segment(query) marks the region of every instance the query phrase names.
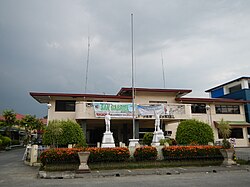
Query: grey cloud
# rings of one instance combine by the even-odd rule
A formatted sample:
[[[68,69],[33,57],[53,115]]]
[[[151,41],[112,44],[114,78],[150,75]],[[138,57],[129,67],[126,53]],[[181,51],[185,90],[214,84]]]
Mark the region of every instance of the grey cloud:
[[[232,0],[226,1],[211,0],[191,1],[179,0],[175,1],[165,0],[154,1],[150,0],[126,1],[106,0],[108,1],[86,0],[71,1],[67,0],[38,1],[28,0],[19,1],[15,0],[2,0],[0,4],[0,83],[1,87],[0,96],[0,111],[6,108],[12,108],[21,113],[29,113],[41,116],[46,115],[46,107],[39,104],[28,95],[29,91],[53,92],[83,92],[86,67],[87,45],[87,37],[90,36],[91,45],[90,50],[90,58],[88,82],[88,93],[98,93],[115,94],[122,86],[131,86],[131,41],[130,14],[134,13],[135,54],[136,72],[136,87],[163,87],[161,60],[161,51],[164,58],[167,87],[172,88],[193,88],[192,96],[206,96],[204,90],[229,80],[242,76],[249,76],[249,58],[250,32],[249,20],[250,1],[236,1]]]

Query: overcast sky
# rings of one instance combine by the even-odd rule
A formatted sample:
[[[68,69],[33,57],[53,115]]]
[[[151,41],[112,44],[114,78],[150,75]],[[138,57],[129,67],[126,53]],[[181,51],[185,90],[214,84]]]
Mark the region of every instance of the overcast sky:
[[[53,92],[84,93],[88,43],[88,35],[90,39],[90,52],[87,93],[116,94],[121,87],[131,87],[131,13],[134,13],[134,47],[136,70],[136,87],[163,88],[162,57],[163,61],[167,88],[193,89],[189,97],[208,97],[205,90],[231,80],[244,76],[249,76],[250,66],[250,1],[243,0],[128,0],[10,0],[0,0],[0,112],[5,109],[13,109],[18,113],[36,115],[40,117],[47,115],[46,105],[40,104],[30,96],[28,92]]]

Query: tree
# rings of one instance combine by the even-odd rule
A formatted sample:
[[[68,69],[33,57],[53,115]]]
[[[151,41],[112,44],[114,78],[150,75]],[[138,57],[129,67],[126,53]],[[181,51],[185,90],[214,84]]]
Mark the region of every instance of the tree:
[[[43,126],[42,122],[38,119],[37,119],[35,115],[34,116],[30,115],[25,115],[25,117],[20,121],[20,125],[25,128],[26,136],[26,143],[30,142],[31,140],[31,138],[32,132],[36,130],[36,131],[41,130]]]
[[[230,137],[231,133],[231,128],[228,122],[226,121],[224,121],[223,117],[220,122],[219,122],[217,127],[218,129],[219,134],[222,136],[223,140],[222,142],[222,146],[227,149],[232,147],[231,146],[230,142],[226,139]]]
[[[176,142],[177,140],[178,144],[185,145],[194,144],[203,145],[207,145],[209,141],[210,142],[214,142],[214,137],[212,129],[209,125],[203,122],[193,119],[189,120],[185,120],[180,123],[177,129],[176,136]]]
[[[16,116],[16,112],[15,114],[14,110],[11,110],[7,109],[3,111],[3,116],[5,120],[4,120],[3,124],[6,128],[5,130],[7,135],[11,138],[11,129],[14,124],[15,126],[16,121],[17,123]]]

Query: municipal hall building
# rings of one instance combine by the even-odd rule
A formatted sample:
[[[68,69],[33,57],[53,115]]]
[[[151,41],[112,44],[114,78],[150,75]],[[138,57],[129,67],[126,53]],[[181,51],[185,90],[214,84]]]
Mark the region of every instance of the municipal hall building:
[[[105,131],[105,122],[104,117],[108,112],[111,117],[111,129],[117,146],[121,141],[127,145],[133,136],[134,132],[136,138],[141,140],[146,132],[153,132],[155,128],[155,113],[160,114],[160,125],[165,137],[175,138],[177,127],[181,120],[192,119],[196,119],[208,123],[214,131],[215,142],[223,141],[218,133],[217,126],[220,120],[228,121],[231,127],[231,138],[235,139],[235,147],[249,147],[250,131],[250,77],[242,77],[217,86],[206,91],[211,95],[207,98],[201,98],[187,97],[193,90],[185,89],[166,89],[144,88],[134,88],[134,118],[135,120],[133,129],[133,115],[132,88],[122,87],[116,95],[90,94],[49,93],[31,92],[30,95],[40,103],[48,105],[48,121],[55,120],[69,119],[77,121],[82,128],[89,146],[96,146],[97,142],[101,142],[103,134]]]

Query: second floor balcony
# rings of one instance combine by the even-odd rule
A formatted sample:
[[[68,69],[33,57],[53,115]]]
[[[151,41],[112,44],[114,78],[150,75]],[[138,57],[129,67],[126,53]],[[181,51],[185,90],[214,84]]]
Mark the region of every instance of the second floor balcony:
[[[165,119],[190,119],[192,115],[191,114],[191,104],[178,104],[174,103],[164,104],[135,104],[133,108],[132,103],[106,102],[87,102],[80,101],[76,102],[75,119],[94,119],[103,118],[108,112],[112,118],[119,119],[133,119],[133,109],[134,111],[134,117],[137,119],[154,119],[156,114],[160,116],[160,118]]]

